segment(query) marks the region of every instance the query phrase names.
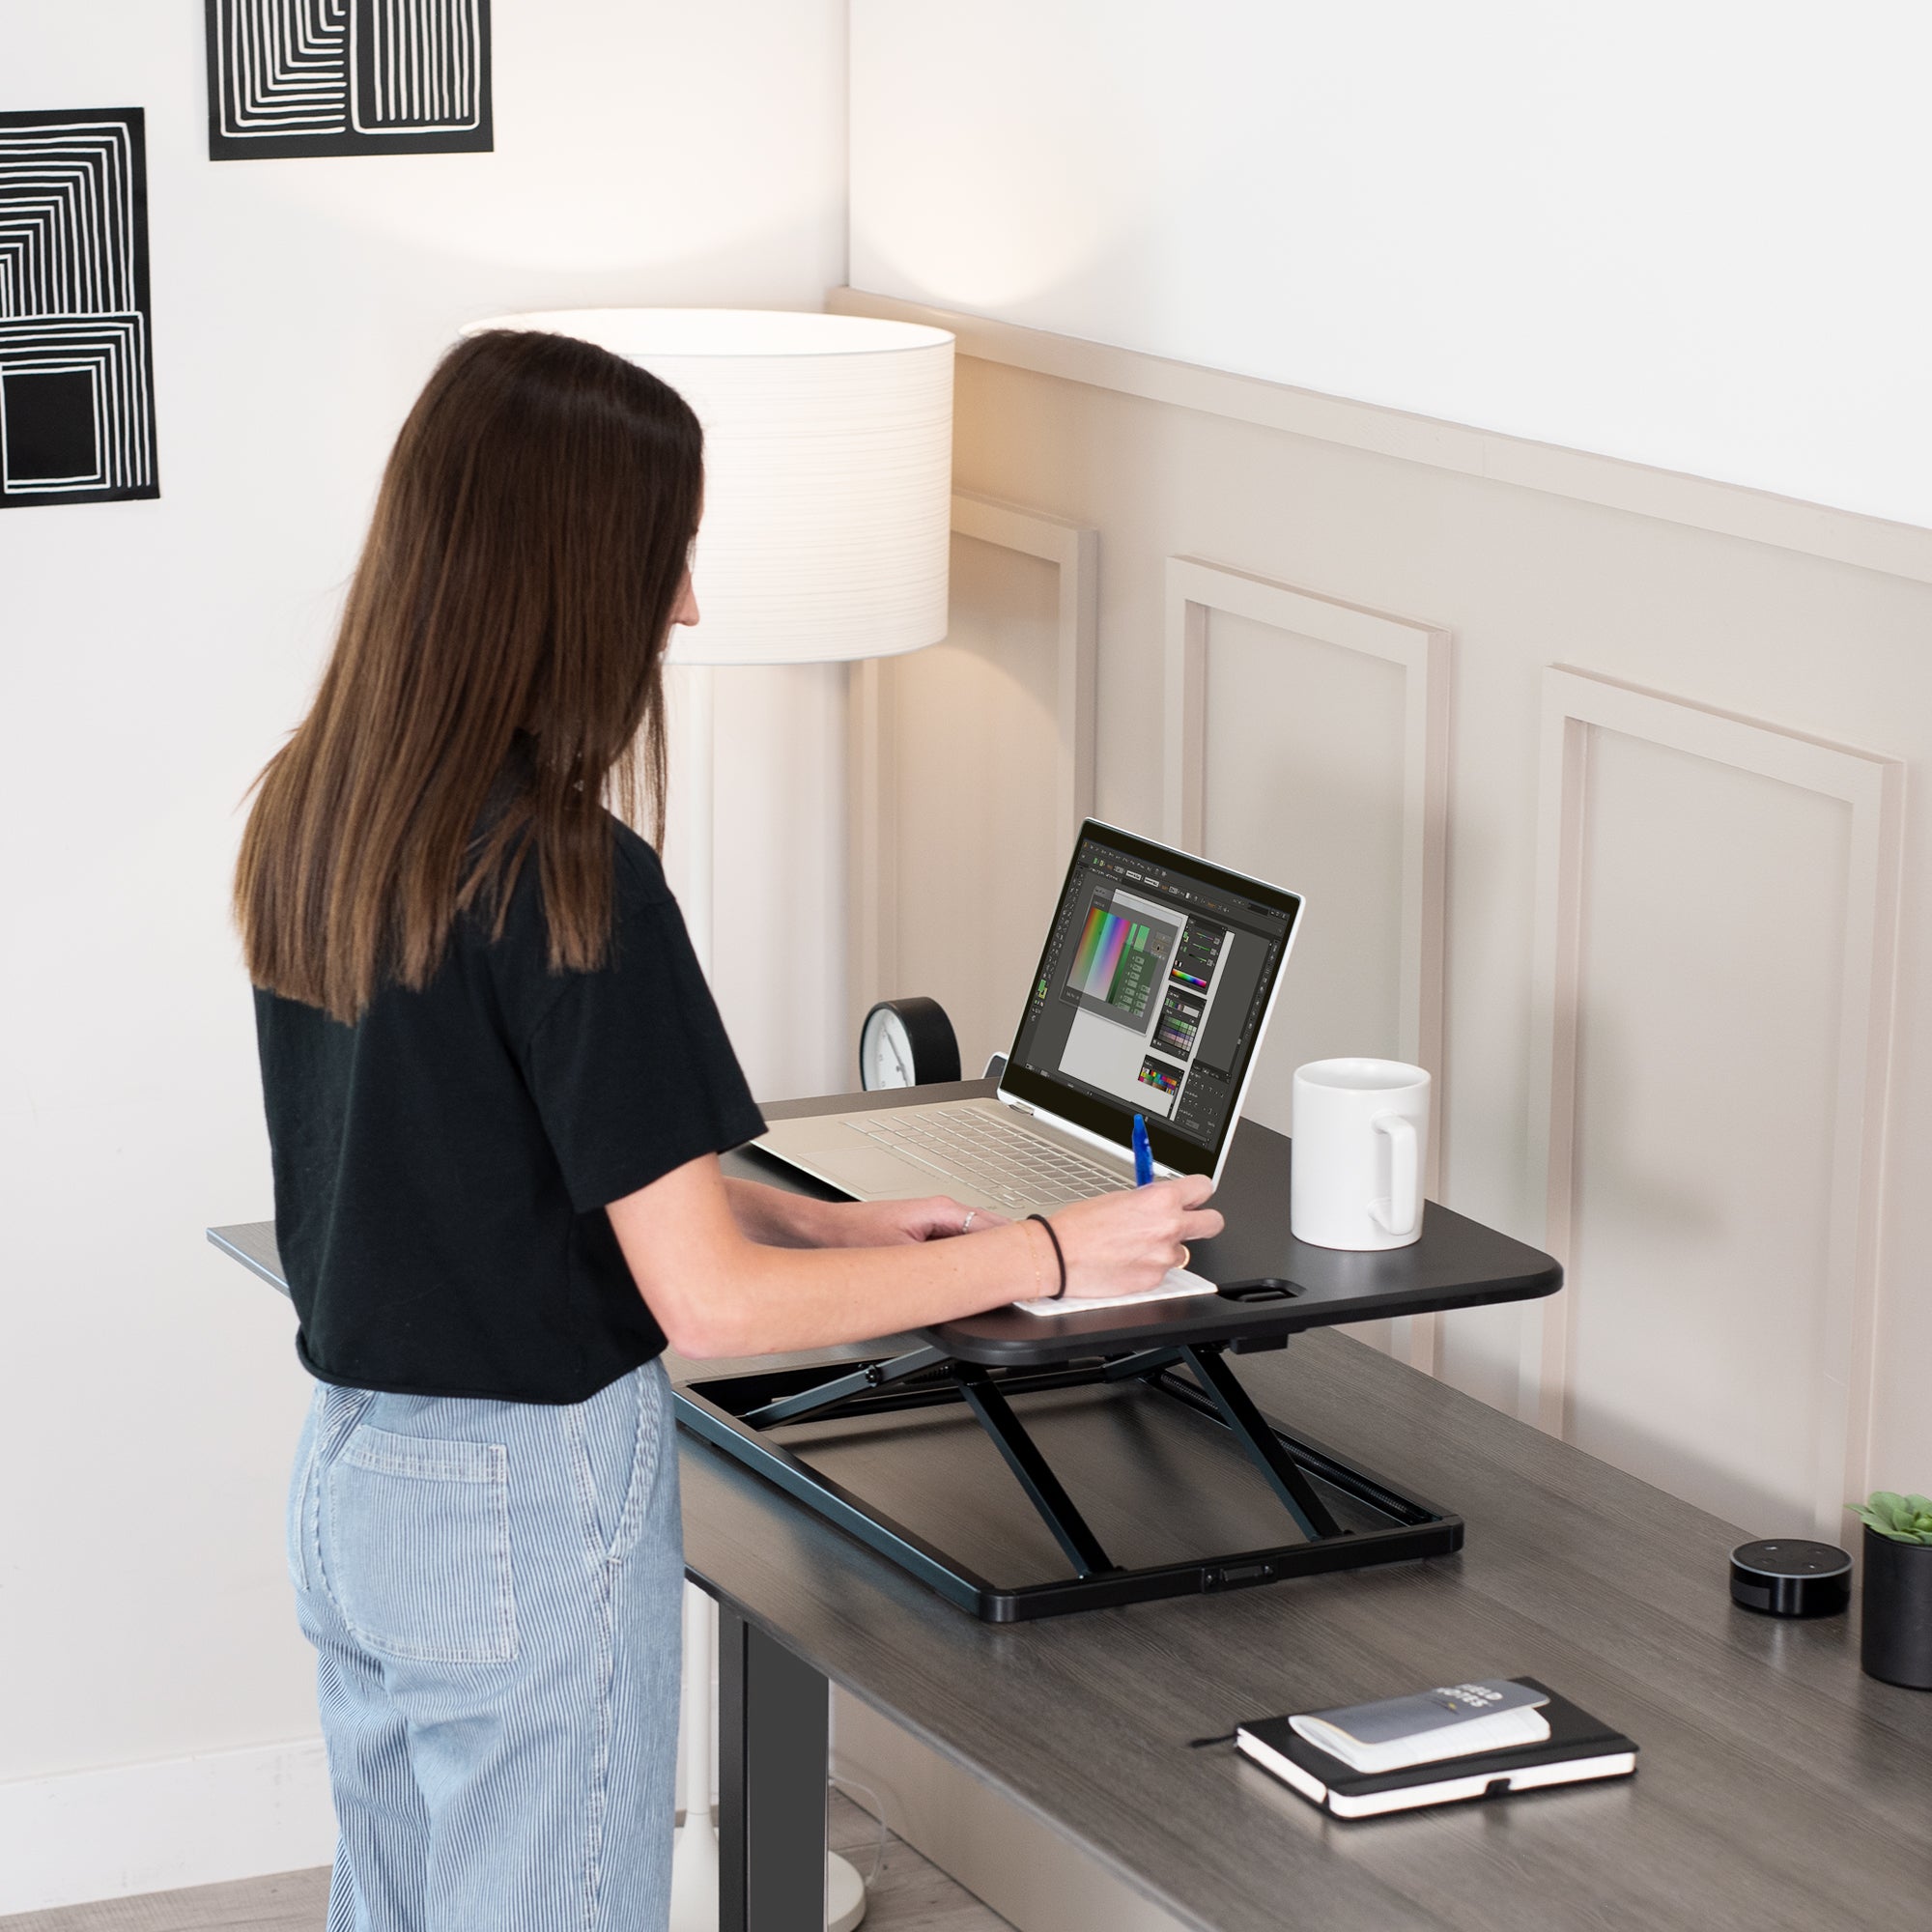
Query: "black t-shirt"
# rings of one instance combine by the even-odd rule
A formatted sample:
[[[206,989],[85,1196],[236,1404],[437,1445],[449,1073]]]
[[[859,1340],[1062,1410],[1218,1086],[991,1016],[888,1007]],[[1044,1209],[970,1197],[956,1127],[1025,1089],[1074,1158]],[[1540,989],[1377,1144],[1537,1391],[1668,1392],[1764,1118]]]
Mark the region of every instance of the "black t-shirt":
[[[482,916],[460,916],[441,968],[420,992],[385,986],[354,1026],[257,988],[257,1028],[273,1166],[277,1242],[300,1322],[298,1349],[304,1365],[322,1380],[389,1392],[577,1403],[663,1350],[666,1339],[632,1279],[604,1208],[704,1153],[729,1150],[764,1130],[653,850],[621,824],[615,826],[613,922],[607,964],[593,973],[552,973],[535,861],[525,864],[499,940]]]

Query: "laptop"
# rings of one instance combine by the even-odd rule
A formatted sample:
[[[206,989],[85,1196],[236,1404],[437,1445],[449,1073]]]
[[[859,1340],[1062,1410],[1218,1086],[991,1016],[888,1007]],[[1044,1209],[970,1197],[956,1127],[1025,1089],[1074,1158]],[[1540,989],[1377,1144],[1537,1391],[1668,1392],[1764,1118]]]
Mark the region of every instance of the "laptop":
[[[859,1200],[908,1199],[942,1193],[1012,1218],[1133,1185],[1132,1122],[1143,1115],[1158,1177],[1207,1173],[1218,1182],[1301,916],[1301,896],[1091,819],[1082,828],[996,1094],[793,1120],[775,1124],[753,1145]]]

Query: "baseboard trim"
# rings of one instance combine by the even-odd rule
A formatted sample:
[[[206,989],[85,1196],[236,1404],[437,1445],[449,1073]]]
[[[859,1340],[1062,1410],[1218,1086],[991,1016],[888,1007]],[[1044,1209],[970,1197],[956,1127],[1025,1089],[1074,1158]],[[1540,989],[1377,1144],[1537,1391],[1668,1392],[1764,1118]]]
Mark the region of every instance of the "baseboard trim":
[[[314,1867],[331,1861],[336,1837],[323,1743],[320,1738],[0,1783],[0,1916]]]

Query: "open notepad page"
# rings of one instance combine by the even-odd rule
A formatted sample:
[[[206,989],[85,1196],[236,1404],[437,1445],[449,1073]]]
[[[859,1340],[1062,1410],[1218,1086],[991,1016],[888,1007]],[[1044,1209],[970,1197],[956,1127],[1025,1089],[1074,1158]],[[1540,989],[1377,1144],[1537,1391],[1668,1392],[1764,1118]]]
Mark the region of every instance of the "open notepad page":
[[[1185,1269],[1174,1268],[1152,1289],[1138,1293],[1110,1297],[1071,1298],[1044,1298],[1017,1301],[1012,1305],[1036,1316],[1055,1316],[1088,1311],[1126,1308],[1180,1296],[1218,1293],[1217,1285]]]

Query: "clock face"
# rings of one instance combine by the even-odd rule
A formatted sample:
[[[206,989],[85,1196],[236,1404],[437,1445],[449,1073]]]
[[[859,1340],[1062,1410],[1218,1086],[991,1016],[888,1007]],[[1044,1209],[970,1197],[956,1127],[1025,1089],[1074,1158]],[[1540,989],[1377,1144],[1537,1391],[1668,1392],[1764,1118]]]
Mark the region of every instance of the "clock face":
[[[862,1079],[867,1092],[915,1086],[915,1054],[905,1024],[898,1014],[886,1008],[878,1008],[868,1015],[862,1035],[861,1049]]]

